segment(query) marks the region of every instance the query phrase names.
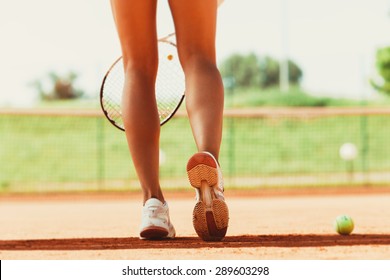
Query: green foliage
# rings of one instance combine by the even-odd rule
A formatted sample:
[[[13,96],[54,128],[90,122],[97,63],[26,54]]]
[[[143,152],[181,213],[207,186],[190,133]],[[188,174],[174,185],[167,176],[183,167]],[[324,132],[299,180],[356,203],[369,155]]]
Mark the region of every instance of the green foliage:
[[[279,84],[279,73],[280,69],[278,61],[275,60],[268,56],[263,58],[259,59],[260,70],[259,74],[261,77],[261,82],[260,87],[264,88]]]
[[[386,47],[384,48],[378,49],[376,55],[376,65],[378,73],[380,76],[380,81],[376,81],[372,80],[371,81],[372,86],[379,91],[385,94],[390,95],[390,47]]]
[[[233,54],[221,64],[221,74],[224,78],[229,77],[234,77],[235,85],[241,87],[248,87],[259,86],[261,81],[260,70],[257,57],[253,54],[245,56],[241,54]]]
[[[60,75],[52,71],[48,73],[47,77],[44,79],[37,80],[32,83],[32,85],[38,92],[42,100],[49,100],[47,101],[56,100],[64,100],[75,99],[80,97],[84,94],[82,90],[76,88],[75,83],[78,77],[78,76],[75,72],[71,71],[65,75]],[[44,86],[48,84],[47,88]]]
[[[260,57],[252,53],[246,55],[240,54],[233,54],[221,63],[220,67],[221,73],[225,80],[228,78],[234,78],[235,86],[241,88],[253,88],[255,87],[266,88],[278,85],[280,76],[280,66],[278,61],[270,56]],[[288,60],[289,76],[290,84],[299,85],[303,73],[299,66],[294,61]]]
[[[260,63],[260,74],[262,78],[260,87],[265,88],[275,86],[279,84],[280,76],[280,65],[278,61],[268,56],[259,59]],[[289,82],[293,85],[299,85],[301,79],[303,74],[302,70],[299,67],[295,62],[289,60],[288,62]]]
[[[344,99],[336,99],[328,97],[318,97],[310,95],[297,87],[291,87],[288,92],[282,92],[276,87],[272,87],[265,89],[256,89],[256,88],[236,90],[233,92],[227,92],[225,99],[226,107],[238,107],[242,108],[247,107],[264,107],[268,106],[273,107],[317,107],[340,106],[357,106],[361,105],[359,101],[356,101]]]
[[[0,117],[0,133],[3,137],[0,148],[0,155],[4,164],[0,165],[0,192],[23,190],[49,191],[70,190],[79,182],[84,184],[83,190],[98,179],[100,166],[103,166],[104,172],[101,176],[111,188],[138,189],[138,183],[130,183],[137,180],[123,132],[115,129],[104,118],[19,116],[18,115]],[[228,184],[230,178],[282,175],[316,175],[328,172],[338,174],[345,172],[345,162],[339,159],[338,151],[341,144],[351,140],[359,147],[363,147],[361,116],[335,117],[301,119],[289,118],[229,118],[224,121],[224,132],[220,160]],[[183,178],[183,186],[188,189],[184,166],[189,156],[196,151],[189,123],[187,118],[174,118],[165,125],[161,135],[161,147],[166,155],[166,161],[161,167],[161,178],[168,181],[175,178]],[[368,126],[369,143],[367,155],[369,171],[389,171],[390,150],[387,143],[390,120],[389,116],[369,116]],[[357,172],[362,171],[362,154],[359,154],[355,167]],[[163,186],[169,189],[170,183]],[[238,179],[237,184],[244,185]],[[61,186],[60,182],[69,184]]]

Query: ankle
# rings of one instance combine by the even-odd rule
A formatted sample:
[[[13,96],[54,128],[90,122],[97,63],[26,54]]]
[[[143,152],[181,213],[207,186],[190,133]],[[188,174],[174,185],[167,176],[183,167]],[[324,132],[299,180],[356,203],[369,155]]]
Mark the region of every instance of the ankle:
[[[163,195],[161,194],[144,193],[143,202],[144,205],[146,201],[152,198],[157,199],[163,203],[163,204],[165,203],[165,199]]]

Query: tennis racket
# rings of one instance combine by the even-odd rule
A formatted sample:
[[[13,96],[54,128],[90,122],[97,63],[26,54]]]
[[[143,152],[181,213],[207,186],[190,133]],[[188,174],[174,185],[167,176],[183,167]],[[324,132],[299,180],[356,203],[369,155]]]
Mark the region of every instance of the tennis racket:
[[[184,74],[179,61],[176,45],[172,40],[174,32],[158,40],[159,63],[155,88],[157,105],[160,121],[160,125],[162,125],[172,118],[180,106],[184,98],[185,86],[185,81]],[[125,130],[122,118],[121,107],[121,103],[124,80],[123,60],[120,56],[109,69],[103,79],[100,91],[100,104],[106,118],[116,127],[124,131]]]
[[[172,33],[158,40],[159,63],[156,81],[156,99],[161,126],[171,119],[179,108],[184,99],[185,87],[185,77],[179,61],[176,45],[172,39],[176,33]],[[104,114],[111,124],[124,131],[125,130],[122,118],[121,107],[121,103],[124,80],[123,60],[120,56],[108,70],[103,79],[100,91],[100,103]],[[225,0],[217,0],[218,6],[222,4]]]

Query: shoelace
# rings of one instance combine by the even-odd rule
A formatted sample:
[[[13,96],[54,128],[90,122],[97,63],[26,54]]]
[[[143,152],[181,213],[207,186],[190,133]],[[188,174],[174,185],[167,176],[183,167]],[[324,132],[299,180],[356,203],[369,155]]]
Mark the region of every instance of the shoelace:
[[[164,215],[165,215],[165,209],[161,208],[163,207],[153,206],[149,206],[145,212],[144,215],[148,215],[149,218],[154,218],[163,219],[165,223],[166,222],[167,222]]]

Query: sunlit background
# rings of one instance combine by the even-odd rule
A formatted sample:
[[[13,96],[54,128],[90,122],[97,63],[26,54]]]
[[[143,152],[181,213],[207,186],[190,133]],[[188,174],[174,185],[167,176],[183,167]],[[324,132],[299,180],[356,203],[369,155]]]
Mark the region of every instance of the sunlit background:
[[[376,97],[369,87],[365,88],[365,82],[374,71],[374,57],[376,48],[390,44],[389,0],[277,0],[227,0],[219,9],[217,46],[219,62],[233,53],[248,53],[253,52],[259,55],[270,55],[278,59],[288,57],[297,63],[303,70],[302,86],[309,94],[351,98]],[[90,97],[97,96],[101,79],[107,68],[120,52],[110,9],[109,1],[102,0],[66,1],[41,0],[25,1],[0,1],[0,38],[1,42],[0,65],[1,86],[0,99],[0,106],[34,106],[38,100],[37,92],[31,84],[37,80],[44,80],[48,72],[66,73],[71,70],[78,74],[77,85]],[[159,35],[164,35],[173,31],[169,10],[166,1],[159,0]]]
[[[225,117],[220,159],[226,186],[239,188],[254,187],[382,186],[390,184],[390,95],[383,92],[385,86],[390,94],[390,58],[390,0],[225,0],[218,10],[217,59],[225,84]],[[101,82],[108,68],[120,54],[120,48],[108,0],[21,0],[23,1],[0,1],[0,194],[4,192],[91,190],[140,190],[123,132],[111,126],[99,108],[99,93]],[[184,168],[188,157],[197,150],[183,105],[173,119],[161,129],[161,158],[160,175],[163,187],[187,189],[188,184]],[[174,31],[167,0],[158,0],[158,36],[164,36]],[[384,50],[379,59],[377,50]]]

